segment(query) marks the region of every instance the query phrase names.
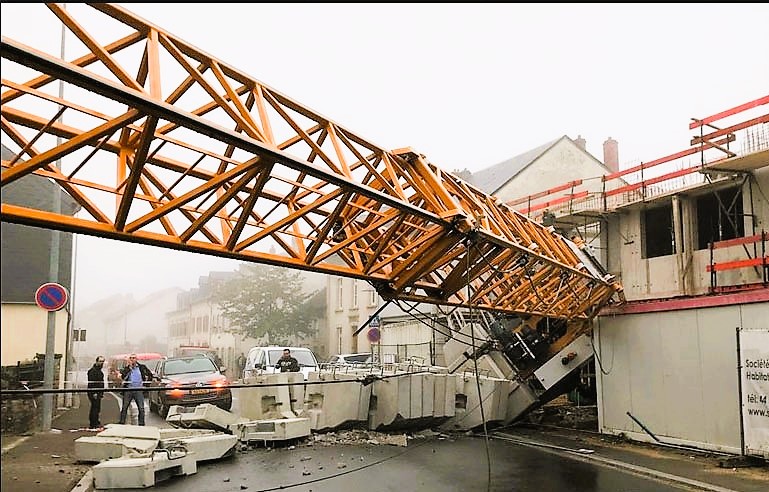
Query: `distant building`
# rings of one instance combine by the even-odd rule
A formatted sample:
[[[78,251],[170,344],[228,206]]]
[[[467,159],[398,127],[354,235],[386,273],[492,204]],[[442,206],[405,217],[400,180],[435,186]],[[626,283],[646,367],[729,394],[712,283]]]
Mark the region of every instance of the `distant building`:
[[[73,352],[88,368],[93,358],[98,355],[108,356],[112,354],[136,352],[151,352],[168,353],[168,327],[166,321],[166,313],[175,307],[178,293],[183,290],[178,287],[173,287],[152,293],[137,301],[132,295],[116,295],[83,309],[78,309],[74,330],[80,334],[79,339],[73,346]]]
[[[198,287],[178,293],[175,308],[166,313],[166,322],[169,330],[168,353],[173,354],[181,347],[190,346],[214,349],[224,365],[228,368],[230,377],[238,377],[236,360],[242,351],[245,355],[252,346],[266,345],[270,342],[269,337],[256,338],[244,337],[235,331],[236,327],[223,314],[214,297],[214,293],[216,286],[235,277],[239,272],[212,272],[199,278]],[[306,293],[315,292],[323,287],[323,275],[310,272],[303,272],[304,283],[303,287]],[[313,338],[306,340],[296,340],[291,343],[306,346],[317,351],[319,347],[317,340]],[[316,320],[316,329],[323,324],[323,320]]]

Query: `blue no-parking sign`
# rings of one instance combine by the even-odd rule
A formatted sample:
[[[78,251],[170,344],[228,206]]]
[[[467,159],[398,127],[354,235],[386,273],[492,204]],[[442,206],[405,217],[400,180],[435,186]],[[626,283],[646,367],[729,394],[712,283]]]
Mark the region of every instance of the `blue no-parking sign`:
[[[68,293],[66,288],[59,284],[50,282],[52,283],[45,283],[38,288],[35,294],[35,301],[38,306],[48,311],[57,311],[61,309],[67,304],[68,298]]]

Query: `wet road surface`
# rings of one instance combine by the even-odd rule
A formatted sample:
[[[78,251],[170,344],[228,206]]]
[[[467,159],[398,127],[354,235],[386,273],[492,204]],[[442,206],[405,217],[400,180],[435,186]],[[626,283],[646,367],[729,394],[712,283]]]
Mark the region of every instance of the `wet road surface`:
[[[323,492],[355,491],[386,492],[422,491],[427,492],[510,491],[533,492],[551,491],[616,492],[661,492],[687,490],[676,484],[666,484],[656,480],[597,464],[573,460],[556,454],[493,439],[488,440],[490,467],[486,458],[486,441],[483,437],[460,436],[453,438],[432,437],[409,439],[407,447],[365,444],[349,445],[312,443],[270,449],[261,446],[238,452],[233,456],[219,461],[198,464],[198,474],[181,477],[174,477],[156,484],[155,488],[165,492],[198,490],[262,492],[280,490]]]

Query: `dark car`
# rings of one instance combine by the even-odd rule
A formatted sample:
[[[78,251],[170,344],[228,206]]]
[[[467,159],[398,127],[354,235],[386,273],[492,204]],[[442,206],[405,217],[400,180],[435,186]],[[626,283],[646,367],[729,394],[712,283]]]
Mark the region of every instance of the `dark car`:
[[[194,356],[172,357],[166,358],[158,363],[154,372],[151,387],[160,387],[166,390],[154,390],[149,392],[149,409],[165,418],[171,405],[193,406],[205,403],[212,404],[229,411],[232,405],[232,393],[228,386],[229,382],[224,374],[224,368],[217,367],[212,359],[204,355],[192,355]]]

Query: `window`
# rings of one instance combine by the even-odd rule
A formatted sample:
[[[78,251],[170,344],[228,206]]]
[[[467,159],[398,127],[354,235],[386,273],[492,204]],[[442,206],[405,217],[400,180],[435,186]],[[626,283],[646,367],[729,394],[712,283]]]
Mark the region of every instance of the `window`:
[[[342,331],[342,327],[337,325],[336,329],[337,335],[337,350],[338,354],[343,352],[342,346],[343,348]]]
[[[338,277],[337,282],[337,309],[339,310],[343,309],[343,279]]]
[[[672,204],[665,205],[647,209],[643,211],[641,216],[643,235],[643,258],[651,258],[673,254],[676,250],[675,243],[675,238],[673,226],[673,215]]]
[[[353,309],[358,307],[358,281],[353,279],[352,284],[352,305]]]
[[[372,286],[369,291],[368,289],[369,295],[368,306],[377,306],[378,304],[378,296],[376,291]]]
[[[731,188],[710,193],[697,198],[696,202],[697,218],[697,249],[707,249],[710,242],[716,242],[744,236],[743,204],[741,188]]]
[[[87,330],[82,329],[80,330],[73,330],[73,341],[80,341],[85,342],[86,340],[86,334]]]

